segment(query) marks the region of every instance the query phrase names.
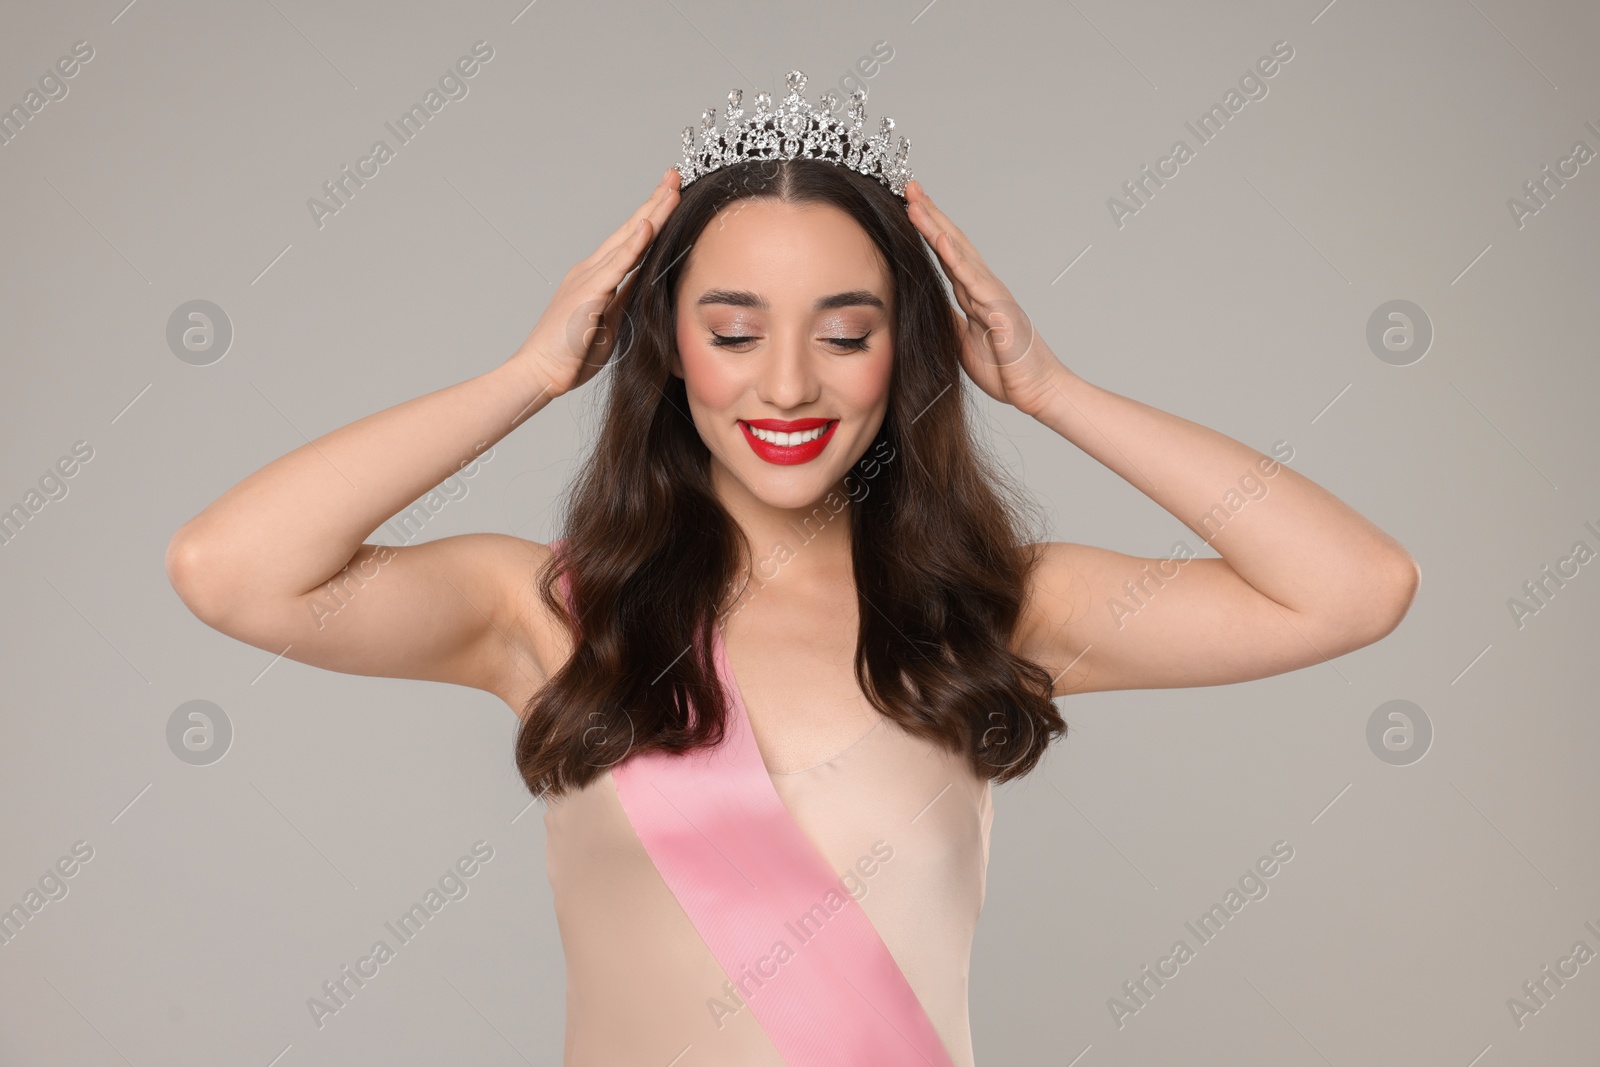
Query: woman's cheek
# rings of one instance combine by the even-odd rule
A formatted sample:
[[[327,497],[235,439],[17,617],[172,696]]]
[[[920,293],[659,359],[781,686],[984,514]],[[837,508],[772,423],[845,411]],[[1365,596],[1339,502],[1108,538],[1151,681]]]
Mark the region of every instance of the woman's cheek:
[[[721,410],[732,406],[743,392],[743,384],[729,370],[718,352],[708,351],[704,344],[691,341],[686,344],[681,337],[679,351],[688,393],[701,405],[712,410]]]
[[[877,357],[862,365],[860,374],[855,383],[855,401],[860,408],[872,408],[886,398],[890,386],[893,364],[893,350],[886,346],[881,352],[873,354]]]

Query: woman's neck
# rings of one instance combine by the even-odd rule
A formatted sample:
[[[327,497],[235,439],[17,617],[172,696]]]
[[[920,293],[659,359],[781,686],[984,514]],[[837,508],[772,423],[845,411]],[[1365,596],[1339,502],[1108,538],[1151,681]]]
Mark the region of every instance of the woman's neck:
[[[844,490],[844,479],[812,502],[800,507],[778,507],[753,495],[743,483],[729,475],[713,462],[712,481],[720,501],[747,536],[752,550],[751,579],[768,585],[831,580],[840,574],[851,575],[851,499]]]

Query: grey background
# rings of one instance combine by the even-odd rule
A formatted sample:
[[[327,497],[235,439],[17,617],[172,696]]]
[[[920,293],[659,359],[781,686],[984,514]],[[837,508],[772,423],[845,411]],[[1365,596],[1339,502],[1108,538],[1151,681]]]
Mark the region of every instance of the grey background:
[[[1267,450],[1288,441],[1295,467],[1370,517],[1418,556],[1425,579],[1410,616],[1390,638],[1336,661],[1244,685],[1063,697],[1072,734],[1032,776],[997,790],[989,889],[970,976],[974,1043],[980,1064],[1589,1064],[1600,1041],[1600,962],[1591,962],[1519,1029],[1506,1001],[1600,926],[1595,670],[1600,564],[1588,564],[1519,628],[1506,603],[1600,524],[1593,403],[1600,162],[1591,162],[1520,228],[1506,202],[1580,140],[1600,151],[1597,8],[1582,3],[1440,2],[933,4],[485,3],[113,2],[0,8],[0,104],[10,108],[80,39],[95,56],[0,154],[3,333],[0,506],[10,508],[80,439],[94,456],[0,553],[5,659],[0,781],[0,906],[10,907],[78,840],[95,853],[0,954],[0,1063],[9,1064],[558,1064],[562,1052],[563,964],[544,871],[543,825],[510,760],[515,718],[490,694],[446,685],[337,675],[280,659],[211,631],[185,611],[162,572],[172,530],[252,470],[336,426],[494,367],[523,340],[562,273],[622,221],[679,153],[679,132],[733,88],[780,90],[786,69],[806,70],[812,100],[884,40],[894,55],[869,82],[869,121],[889,113],[913,142],[912,167],[1032,315],[1057,354],[1089,380]],[[1125,482],[1028,418],[980,397],[990,441],[1051,515],[1051,536],[1160,557],[1195,535]],[[513,433],[424,536],[488,530],[552,538],[550,506],[593,432],[596,389],[571,394]],[[319,1031],[304,1004],[480,838],[495,854],[433,923]],[[318,229],[305,204],[481,38],[495,57],[347,206]],[[1269,887],[1120,1029],[1106,1005],[1280,839],[1296,850]],[[1295,51],[1254,101],[1120,229],[1106,204],[1281,39]],[[1365,341],[1372,311],[1395,298],[1416,302],[1433,323],[1432,348],[1408,367],[1380,361]],[[1395,767],[1367,747],[1368,717],[1393,698],[1424,708],[1435,736],[1421,761]],[[223,359],[194,367],[167,346],[168,316],[196,298],[223,308],[235,334]],[[167,747],[173,709],[202,698],[223,708],[234,734],[224,759],[196,767]]]

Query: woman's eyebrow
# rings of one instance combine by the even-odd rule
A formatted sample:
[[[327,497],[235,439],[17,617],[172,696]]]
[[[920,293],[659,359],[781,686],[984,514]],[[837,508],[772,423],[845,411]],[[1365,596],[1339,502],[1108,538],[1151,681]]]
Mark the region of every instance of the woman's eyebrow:
[[[715,288],[707,291],[696,301],[696,305],[721,304],[754,308],[763,311],[770,310],[770,306],[766,300],[757,294],[749,291]],[[875,294],[866,290],[851,290],[818,298],[813,305],[813,310],[820,311],[856,306],[865,306],[885,309],[885,302]]]

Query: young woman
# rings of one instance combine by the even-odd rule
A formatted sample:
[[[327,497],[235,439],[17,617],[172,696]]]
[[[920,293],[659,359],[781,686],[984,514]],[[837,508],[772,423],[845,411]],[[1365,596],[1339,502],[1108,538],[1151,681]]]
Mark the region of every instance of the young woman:
[[[1025,774],[1066,727],[1051,698],[1099,690],[1221,685],[1298,669],[1375,642],[1399,624],[1419,584],[1418,566],[1398,543],[1315,483],[1225,435],[1090,384],[1058,359],[966,237],[920,188],[824,159],[744,159],[684,178],[671,168],[634,215],[566,275],[524,345],[497,369],[337,428],[248,476],[175,533],[166,560],[173,586],[199,618],[238,640],[334,671],[455,682],[496,693],[522,720],[515,756],[530,790],[546,798],[547,860],[567,963],[567,1064],[973,1064],[966,989],[971,942],[983,898],[994,782]],[[604,426],[551,546],[487,532],[392,548],[362,543],[383,521],[602,368],[610,375]],[[972,446],[963,376],[1115,471],[1214,546],[1222,558],[1148,559],[1069,542],[1026,543],[1017,496]],[[1272,491],[1240,508],[1238,489],[1264,480]]]

